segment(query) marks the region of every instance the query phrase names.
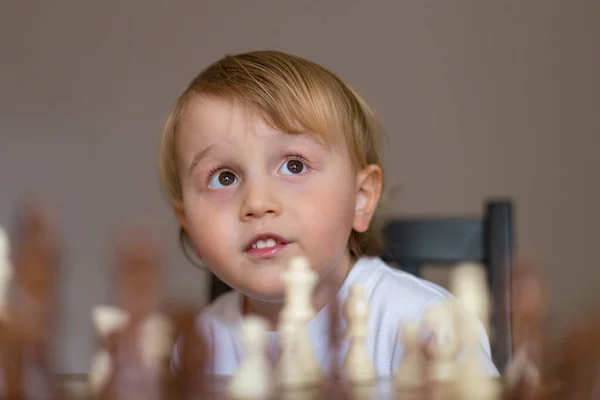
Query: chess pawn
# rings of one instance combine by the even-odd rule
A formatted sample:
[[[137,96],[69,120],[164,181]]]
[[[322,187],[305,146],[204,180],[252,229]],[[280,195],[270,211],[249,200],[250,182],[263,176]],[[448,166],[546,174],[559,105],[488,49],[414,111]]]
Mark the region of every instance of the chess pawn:
[[[428,357],[428,380],[431,382],[446,382],[453,381],[455,377],[456,358],[459,348],[458,334],[456,329],[455,320],[455,310],[453,302],[449,301],[445,301],[440,304],[426,310],[422,323],[422,328],[430,333],[430,337],[425,347],[425,351]]]
[[[421,351],[420,330],[418,323],[400,323],[399,332],[402,337],[402,341],[404,348],[404,356],[399,367],[394,375],[395,386],[407,388],[416,388],[421,387],[425,384],[424,367],[424,359]]]
[[[366,341],[369,333],[368,328],[368,314],[369,308],[363,284],[356,284],[351,287],[349,297],[344,306],[344,313],[348,323],[348,327],[346,335],[350,343],[348,352],[344,361],[343,368],[345,378],[354,384],[362,385],[371,384],[375,379],[375,373],[373,364],[366,345]]]
[[[240,365],[236,373],[229,383],[229,393],[232,398],[237,399],[266,399],[269,395],[271,391],[270,378],[270,366],[267,358],[265,354],[267,322],[263,318],[251,315],[245,318],[241,324],[241,335],[242,341],[245,351],[245,359]]]

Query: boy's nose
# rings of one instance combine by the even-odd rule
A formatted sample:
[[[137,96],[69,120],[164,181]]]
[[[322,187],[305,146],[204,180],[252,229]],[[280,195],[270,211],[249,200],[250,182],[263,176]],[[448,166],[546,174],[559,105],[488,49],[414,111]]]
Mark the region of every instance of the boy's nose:
[[[275,216],[280,214],[281,210],[281,206],[276,196],[274,191],[270,190],[266,187],[262,186],[254,186],[246,189],[245,195],[240,212],[240,219],[243,221],[255,218],[260,218],[266,215],[271,215]]]

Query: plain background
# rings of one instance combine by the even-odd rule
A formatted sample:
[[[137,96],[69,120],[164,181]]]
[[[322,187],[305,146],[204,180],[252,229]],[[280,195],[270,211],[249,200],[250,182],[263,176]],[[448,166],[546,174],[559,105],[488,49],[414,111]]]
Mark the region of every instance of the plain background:
[[[474,1],[241,1],[159,1],[155,0],[55,1],[1,0],[0,11],[0,223],[10,227],[16,207],[30,194],[47,198],[59,211],[66,249],[61,292],[61,333],[56,351],[61,372],[86,372],[94,344],[89,318],[91,306],[111,300],[111,245],[116,231],[131,217],[150,216],[160,228],[167,248],[168,285],[170,296],[202,304],[205,300],[205,274],[189,265],[177,250],[175,221],[160,191],[157,178],[156,155],[159,134],[171,103],[196,73],[226,53],[271,48],[299,54],[332,69],[362,92],[380,114],[389,136],[385,154],[388,188],[400,188],[388,209],[394,214],[479,213],[487,196],[511,196],[517,203],[517,233],[519,253],[541,263],[551,289],[551,326],[562,326],[576,313],[598,300],[599,267],[596,255],[600,239],[599,135],[600,119],[600,3],[596,1]]]

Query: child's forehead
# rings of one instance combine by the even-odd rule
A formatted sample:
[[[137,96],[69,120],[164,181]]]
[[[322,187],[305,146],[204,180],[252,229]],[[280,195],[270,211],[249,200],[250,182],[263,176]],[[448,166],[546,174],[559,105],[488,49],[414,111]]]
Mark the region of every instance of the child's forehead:
[[[256,106],[235,98],[231,99],[212,96],[196,95],[189,100],[182,112],[180,129],[183,135],[204,136],[202,135],[228,137],[249,133],[259,136],[280,136],[291,137],[298,136],[306,138],[328,147],[338,141],[333,133],[321,133],[322,129],[300,123],[297,117],[283,114],[270,115],[265,111]]]

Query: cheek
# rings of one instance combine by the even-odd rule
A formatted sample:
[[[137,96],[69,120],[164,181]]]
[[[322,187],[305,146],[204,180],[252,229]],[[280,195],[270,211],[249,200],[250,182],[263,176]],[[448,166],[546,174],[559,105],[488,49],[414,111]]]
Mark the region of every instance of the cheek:
[[[199,251],[203,259],[207,261],[224,253],[227,251],[227,247],[232,241],[230,235],[235,231],[231,226],[229,214],[221,210],[214,210],[210,207],[197,205],[195,206],[186,207],[186,214],[189,233],[196,250]]]
[[[295,199],[294,203],[296,208],[297,218],[303,225],[304,234],[310,239],[316,241],[326,241],[328,245],[346,245],[347,237],[351,231],[354,215],[354,201],[352,188],[337,184],[326,185],[327,190],[315,190]]]

